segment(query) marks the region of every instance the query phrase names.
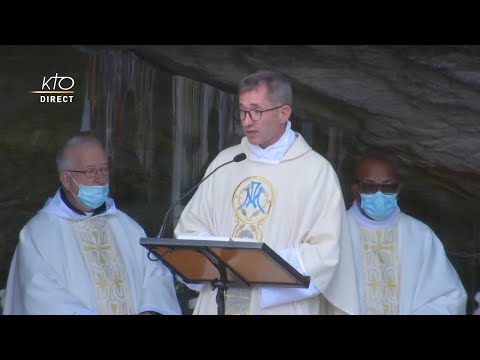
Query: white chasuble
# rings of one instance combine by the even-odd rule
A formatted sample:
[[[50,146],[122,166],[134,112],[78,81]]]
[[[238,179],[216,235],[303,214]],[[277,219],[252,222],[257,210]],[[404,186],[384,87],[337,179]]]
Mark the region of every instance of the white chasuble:
[[[175,229],[175,236],[206,233],[217,236],[252,238],[265,243],[280,255],[284,251],[291,250],[297,254],[306,275],[310,276],[311,283],[318,291],[317,295],[292,299],[273,305],[265,303],[261,286],[253,286],[247,290],[230,288],[226,291],[225,312],[229,314],[272,315],[291,315],[324,314],[330,311],[330,305],[343,313],[354,314],[359,313],[359,303],[354,261],[343,197],[335,171],[327,160],[311,149],[300,134],[295,134],[294,142],[280,158],[264,151],[257,155],[245,136],[240,144],[223,150],[208,167],[206,174],[243,152],[248,156],[246,160],[223,167],[200,186],[185,208]],[[202,286],[193,314],[217,314],[216,288],[212,291],[211,286]],[[281,295],[292,289],[270,287]],[[284,151],[276,151],[277,156]],[[267,156],[271,161],[263,161]]]
[[[386,220],[375,221],[362,214],[356,200],[347,212],[354,253],[362,314],[436,315],[456,315],[465,314],[467,295],[459,277],[447,256],[442,243],[430,227],[418,220],[400,211],[398,207]]]

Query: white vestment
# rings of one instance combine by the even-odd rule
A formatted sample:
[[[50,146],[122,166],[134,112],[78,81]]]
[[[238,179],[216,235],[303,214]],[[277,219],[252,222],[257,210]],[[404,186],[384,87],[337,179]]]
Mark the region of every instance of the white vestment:
[[[460,315],[466,313],[466,292],[456,271],[446,256],[442,243],[432,230],[427,225],[397,209],[389,218],[380,222],[369,219],[360,212],[358,205],[355,201],[347,213],[353,245],[362,314],[391,314],[410,315],[445,314]]]
[[[139,239],[146,236],[144,230],[130,217],[116,208],[113,200],[109,198],[106,202],[106,211],[98,215],[90,216],[77,213],[67,206],[57,190],[57,194],[46,202],[45,206],[21,229],[19,241],[12,260],[6,288],[4,314],[135,314],[145,311],[153,311],[163,314],[181,314],[175,291],[173,276],[160,261],[150,261],[147,257],[147,250],[139,244]]]
[[[206,174],[244,151],[248,158],[242,162],[230,164],[220,169],[201,185],[184,210],[175,231],[175,235],[207,233],[217,236],[257,239],[264,242],[275,251],[294,249],[306,275],[311,276],[311,282],[318,291],[316,295],[265,308],[260,305],[259,288],[253,286],[247,314],[326,314],[331,308],[342,313],[359,314],[359,304],[352,250],[343,198],[336,173],[328,161],[310,148],[300,134],[296,134],[292,145],[278,163],[266,163],[252,160],[248,141],[245,136],[240,144],[223,150],[210,165]],[[216,290],[212,291],[210,286],[204,286],[201,290],[193,314],[217,314]]]

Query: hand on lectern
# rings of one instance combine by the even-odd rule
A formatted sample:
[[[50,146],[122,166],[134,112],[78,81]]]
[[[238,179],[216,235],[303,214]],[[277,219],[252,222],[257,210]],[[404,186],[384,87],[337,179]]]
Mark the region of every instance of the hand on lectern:
[[[261,308],[266,308],[278,305],[284,304],[309,298],[319,295],[320,291],[310,282],[308,289],[302,288],[267,287],[261,287],[259,290],[259,299]],[[279,255],[299,272],[303,275],[307,275],[301,261],[297,248],[287,248],[276,252]]]

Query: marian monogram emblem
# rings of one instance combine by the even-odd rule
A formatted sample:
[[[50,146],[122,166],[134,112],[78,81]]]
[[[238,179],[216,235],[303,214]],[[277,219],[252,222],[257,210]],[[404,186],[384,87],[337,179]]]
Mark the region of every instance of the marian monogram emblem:
[[[273,201],[274,193],[271,183],[263,177],[249,177],[242,181],[235,190],[232,200],[232,206],[237,222],[234,232],[232,236],[236,237],[251,238],[262,240],[263,236],[260,227],[268,216],[270,212]]]

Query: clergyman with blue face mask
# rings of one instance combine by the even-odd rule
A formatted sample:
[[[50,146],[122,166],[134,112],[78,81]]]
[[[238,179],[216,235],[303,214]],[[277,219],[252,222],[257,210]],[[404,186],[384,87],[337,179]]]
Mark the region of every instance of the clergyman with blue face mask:
[[[446,314],[458,315],[466,313],[467,295],[458,275],[447,257],[442,243],[429,226],[418,220],[400,211],[398,195],[400,187],[397,176],[397,170],[395,162],[385,156],[377,154],[370,154],[359,159],[356,165],[354,179],[351,188],[355,200],[347,213],[352,240],[362,315],[381,315]]]
[[[53,197],[49,199],[43,207],[21,230],[18,244],[12,260],[5,293],[4,314],[76,314],[80,315],[181,314],[176,295],[172,273],[159,261],[155,262],[148,260],[146,249],[139,245],[139,239],[147,236],[141,226],[125,213],[116,208],[114,200],[109,197],[109,165],[107,156],[100,141],[93,136],[75,136],[67,141],[57,155],[57,168],[61,185]]]

